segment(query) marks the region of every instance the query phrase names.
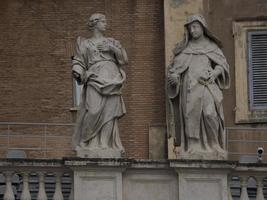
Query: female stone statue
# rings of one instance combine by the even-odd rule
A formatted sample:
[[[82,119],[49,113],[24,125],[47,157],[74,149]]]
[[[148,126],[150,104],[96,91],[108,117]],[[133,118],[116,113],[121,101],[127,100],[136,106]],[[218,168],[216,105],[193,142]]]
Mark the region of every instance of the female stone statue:
[[[126,77],[124,72],[121,68],[121,66],[127,64],[128,61],[126,52],[122,47],[119,41],[104,36],[104,32],[106,31],[106,19],[104,15],[100,14],[93,14],[89,20],[88,26],[93,31],[93,36],[89,39],[78,37],[75,50],[75,54],[72,59],[73,69],[72,68],[73,75],[79,84],[84,86],[83,87],[81,102],[77,118],[77,123],[73,141],[79,156],[79,151],[87,150],[89,154],[80,153],[80,157],[120,157],[120,153],[124,151],[119,135],[118,123],[118,119],[124,115],[126,111],[124,103],[121,94],[121,90]]]
[[[225,57],[220,49],[221,45],[220,41],[213,36],[209,31],[204,18],[200,15],[194,15],[189,17],[185,25],[185,37],[183,41],[178,43],[174,51],[174,57],[173,61],[168,69],[168,75],[167,92],[169,103],[169,111],[168,129],[169,133],[173,134],[175,141],[175,145],[181,147],[180,158],[203,159],[226,159],[227,155],[225,148],[225,129],[222,102],[222,90],[230,87],[229,66]]]

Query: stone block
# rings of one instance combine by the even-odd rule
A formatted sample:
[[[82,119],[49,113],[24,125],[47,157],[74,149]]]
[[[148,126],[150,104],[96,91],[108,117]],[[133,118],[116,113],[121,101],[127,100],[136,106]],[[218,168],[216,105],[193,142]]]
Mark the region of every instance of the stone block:
[[[122,157],[121,152],[120,150],[112,149],[111,148],[105,149],[98,148],[92,149],[86,148],[82,148],[78,146],[77,145],[76,149],[77,157],[84,158],[120,158]]]
[[[149,159],[164,159],[167,157],[166,154],[166,148],[167,150],[166,143],[166,127],[164,126],[150,126],[149,129]]]
[[[218,172],[214,171],[207,171],[202,169],[196,170],[197,169],[192,170],[188,169],[185,171],[179,171],[179,199],[184,200],[190,199],[191,200],[228,200],[227,185],[227,173]]]
[[[128,200],[139,200],[143,199],[148,200],[177,200],[178,196],[178,190],[177,179],[175,173],[171,173],[166,171],[160,171],[147,170],[137,171],[133,170],[126,173],[123,180],[124,191],[123,189],[123,199]]]
[[[122,178],[121,171],[117,171],[117,170],[114,171],[106,169],[91,169],[89,168],[84,169],[74,170],[74,199],[81,200],[122,200]]]

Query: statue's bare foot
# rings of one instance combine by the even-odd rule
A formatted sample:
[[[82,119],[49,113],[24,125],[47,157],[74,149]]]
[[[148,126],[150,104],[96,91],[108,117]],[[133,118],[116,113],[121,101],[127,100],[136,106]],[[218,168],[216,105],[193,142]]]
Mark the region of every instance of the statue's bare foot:
[[[83,142],[81,142],[80,145],[81,148],[85,148],[86,144]]]
[[[195,148],[190,147],[187,151],[188,154],[193,154],[197,152]]]
[[[218,145],[216,145],[212,148],[219,154],[225,154],[225,150],[224,150]]]

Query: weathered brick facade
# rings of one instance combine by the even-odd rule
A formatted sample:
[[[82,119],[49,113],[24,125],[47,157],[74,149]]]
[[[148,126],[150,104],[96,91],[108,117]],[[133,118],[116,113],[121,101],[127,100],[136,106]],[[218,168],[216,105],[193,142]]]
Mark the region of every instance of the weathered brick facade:
[[[163,0],[94,0],[90,1],[80,0],[73,1],[69,0],[65,1],[61,0],[51,1],[39,0],[35,1],[27,0],[23,1],[17,0],[2,0],[0,4],[0,27],[1,31],[0,38],[0,63],[1,67],[0,78],[1,82],[0,87],[1,94],[0,99],[0,121],[69,123],[73,122],[75,112],[69,110],[73,107],[72,92],[71,63],[70,61],[76,37],[81,36],[90,37],[86,24],[89,17],[92,13],[99,12],[106,15],[108,22],[108,28],[107,35],[118,39],[126,49],[129,57],[129,64],[125,69],[127,76],[127,82],[124,88],[123,96],[127,107],[127,115],[120,122],[121,135],[122,141],[127,153],[127,157],[148,158],[148,128],[150,124],[165,124],[165,116],[164,75],[165,71],[164,58],[164,31]],[[24,148],[28,157],[52,157],[71,156],[70,145],[72,128],[52,127],[53,131],[46,130],[48,137],[44,138],[44,126],[34,126],[34,132],[28,126],[11,126],[11,135],[7,137],[6,126],[1,126],[1,144],[0,155],[5,157],[7,146],[12,147]],[[64,148],[58,152],[52,148]],[[42,148],[47,148],[45,154]],[[54,135],[62,137],[49,137]],[[33,147],[37,149],[31,151]]]
[[[71,148],[71,136],[73,132],[73,127],[65,124],[74,123],[76,111],[72,109],[73,103],[71,68],[70,58],[73,53],[75,40],[78,36],[91,37],[86,24],[91,13],[99,12],[106,15],[108,24],[107,35],[118,39],[126,49],[129,57],[129,65],[125,67],[127,78],[123,93],[128,113],[119,121],[122,142],[126,150],[126,157],[143,158],[148,158],[149,152],[149,126],[165,126],[165,54],[164,27],[164,0],[46,0],[1,0],[0,5],[0,64],[1,68],[0,75],[0,157],[5,157],[8,149],[23,149],[30,158],[58,158],[64,156],[73,156],[74,152]],[[224,45],[223,51],[231,67],[231,89],[224,91],[224,109],[226,125],[228,129],[228,149],[231,153],[230,159],[239,159],[241,154],[255,154],[258,146],[267,148],[266,123],[242,124],[235,124],[235,118],[236,101],[234,40],[232,26],[235,20],[251,20],[266,19],[267,5],[265,0],[220,0],[216,1],[202,0],[171,0],[171,6],[189,9],[193,5],[192,10],[197,10],[196,1],[203,6],[203,12],[213,33],[218,36]],[[17,125],[1,125],[2,122],[55,123],[64,123],[65,125],[23,124]],[[181,14],[188,15],[192,13],[181,10]],[[167,19],[173,22],[176,20],[171,18]]]

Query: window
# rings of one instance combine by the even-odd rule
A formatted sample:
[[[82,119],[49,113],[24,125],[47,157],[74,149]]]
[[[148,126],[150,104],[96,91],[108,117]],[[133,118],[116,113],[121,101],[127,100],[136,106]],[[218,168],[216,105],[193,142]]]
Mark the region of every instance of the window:
[[[233,26],[233,30],[235,42],[235,73],[236,95],[236,104],[235,119],[236,123],[248,123],[267,122],[267,21],[241,21],[239,22],[234,22]]]
[[[260,30],[258,31],[248,31],[248,52],[249,74],[249,94],[250,110],[267,110],[267,30],[264,31]]]

